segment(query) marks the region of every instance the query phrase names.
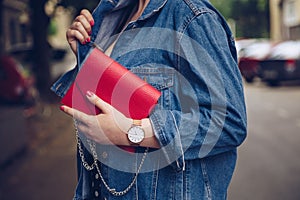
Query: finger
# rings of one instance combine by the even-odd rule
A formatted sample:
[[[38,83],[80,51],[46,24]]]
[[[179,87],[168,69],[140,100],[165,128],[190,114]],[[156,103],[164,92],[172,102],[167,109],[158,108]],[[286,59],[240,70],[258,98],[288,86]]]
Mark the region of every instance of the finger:
[[[67,33],[67,38],[73,40],[71,39],[75,38],[81,42],[83,44],[90,42],[90,38],[89,34],[86,29],[81,22],[75,21],[68,30]]]
[[[84,43],[86,39],[84,37],[79,31],[71,29],[68,29],[67,34],[67,40],[70,45],[76,44],[77,42],[78,41],[83,44],[84,44]]]
[[[77,54],[77,40],[72,40],[74,41],[68,41],[69,45],[70,45],[71,49],[76,56]]]
[[[90,35],[91,33],[92,28],[89,21],[88,20],[85,16],[81,15],[80,15],[76,17],[72,25],[75,27],[80,26],[80,28],[84,28],[82,30],[84,31],[86,35]]]
[[[64,105],[60,107],[61,110],[67,114],[72,117],[76,120],[79,121],[84,124],[87,124],[88,120],[88,115],[78,110],[71,108],[67,106]]]
[[[85,17],[91,26],[95,25],[94,24],[94,20],[92,15],[87,9],[83,9],[83,11],[82,9],[80,14],[84,16],[85,16]]]
[[[86,95],[89,101],[97,107],[103,112],[101,113],[108,113],[110,109],[110,105],[104,101],[92,92],[89,91],[88,90]]]

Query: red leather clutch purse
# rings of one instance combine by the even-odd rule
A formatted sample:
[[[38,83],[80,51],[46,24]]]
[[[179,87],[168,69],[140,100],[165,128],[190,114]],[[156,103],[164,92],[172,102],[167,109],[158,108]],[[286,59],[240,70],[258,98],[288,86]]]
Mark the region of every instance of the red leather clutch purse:
[[[141,79],[98,49],[94,48],[88,57],[84,62],[74,82],[69,89],[66,94],[62,99],[62,104],[63,104],[89,114],[97,114],[101,112],[97,107],[90,103],[86,97],[86,92],[89,91],[94,92],[97,96],[117,109],[127,117],[134,119],[140,119],[148,117],[153,107],[156,105],[161,93],[149,84]]]

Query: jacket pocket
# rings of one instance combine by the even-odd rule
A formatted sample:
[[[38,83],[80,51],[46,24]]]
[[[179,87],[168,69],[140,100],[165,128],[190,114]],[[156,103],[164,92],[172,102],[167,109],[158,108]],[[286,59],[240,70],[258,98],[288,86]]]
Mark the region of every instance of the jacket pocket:
[[[151,85],[158,90],[161,91],[161,96],[158,103],[161,105],[166,108],[171,108],[172,89],[174,85],[174,69],[173,69],[169,67],[152,67],[151,65],[147,65],[147,66],[140,67],[136,67],[129,70]]]

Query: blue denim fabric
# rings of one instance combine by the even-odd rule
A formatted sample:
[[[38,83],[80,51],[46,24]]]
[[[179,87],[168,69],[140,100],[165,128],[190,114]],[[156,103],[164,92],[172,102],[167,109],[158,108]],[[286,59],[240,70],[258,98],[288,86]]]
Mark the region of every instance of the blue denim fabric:
[[[237,147],[242,143],[246,136],[246,112],[241,75],[237,66],[237,58],[233,36],[222,16],[206,0],[151,0],[141,17],[136,21],[130,22],[122,34],[118,34],[122,26],[125,13],[132,10],[136,1],[120,0],[102,0],[93,13],[95,24],[92,35],[92,42],[104,51],[118,37],[117,42],[111,55],[114,59],[142,78],[162,92],[158,104],[149,116],[156,137],[162,146],[160,150],[153,150],[147,156],[136,183],[126,195],[120,197],[116,197],[109,193],[98,176],[96,170],[88,171],[82,166],[80,156],[78,160],[78,184],[74,199],[105,199],[196,199],[226,199],[227,190],[235,167]],[[111,146],[98,145],[97,150],[101,172],[108,185],[119,191],[125,189],[131,181],[139,165],[144,148],[136,148],[141,154],[132,154]],[[89,45],[79,45],[78,65],[62,77],[53,85],[52,89],[58,96],[63,96],[71,84],[85,59],[93,47]],[[86,147],[85,152],[88,163],[94,162]]]

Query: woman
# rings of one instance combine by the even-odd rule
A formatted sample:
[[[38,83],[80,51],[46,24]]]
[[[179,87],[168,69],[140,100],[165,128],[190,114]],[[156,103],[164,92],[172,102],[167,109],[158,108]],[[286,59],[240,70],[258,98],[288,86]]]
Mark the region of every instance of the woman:
[[[74,80],[77,72],[81,68],[82,62],[89,54],[94,44],[108,55],[140,77],[143,78],[161,92],[161,96],[157,104],[148,117],[139,121],[125,117],[114,108],[89,91],[86,94],[87,99],[101,110],[101,115],[88,115],[66,106],[60,107],[64,112],[74,117],[79,139],[78,146],[78,183],[74,199],[197,199],[226,199],[228,187],[235,167],[237,147],[242,143],[246,136],[246,114],[241,77],[237,65],[237,59],[233,37],[225,21],[207,0],[102,0],[92,14],[85,9],[77,16],[67,32],[67,39],[73,52],[78,55],[78,65],[55,83],[52,89],[60,96],[64,95]],[[145,134],[140,138],[131,139],[129,130],[133,125]]]

